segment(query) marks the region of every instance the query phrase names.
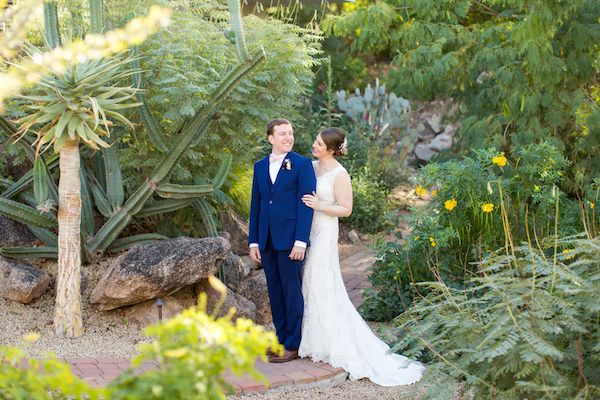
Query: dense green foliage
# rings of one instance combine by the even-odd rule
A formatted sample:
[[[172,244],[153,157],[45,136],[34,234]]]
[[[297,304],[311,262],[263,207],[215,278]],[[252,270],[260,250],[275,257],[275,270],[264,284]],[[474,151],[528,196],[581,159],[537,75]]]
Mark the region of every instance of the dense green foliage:
[[[398,319],[398,343],[393,347],[405,355],[433,360],[429,368],[429,374],[444,373],[455,379],[465,379],[464,396],[480,399],[592,399],[600,396],[600,260],[600,239],[586,239],[584,234],[561,239],[548,238],[537,245],[531,242],[517,247],[492,252],[479,263],[475,272],[465,283],[466,289],[452,287],[440,278],[436,281],[420,284],[429,294],[417,302]],[[435,393],[448,391],[447,381],[438,380],[429,385],[430,398],[438,398]]]
[[[479,262],[483,256],[505,245],[506,237],[502,227],[507,223],[514,235],[514,245],[528,240],[541,240],[558,232],[559,236],[567,236],[586,229],[594,236],[600,232],[600,220],[597,216],[598,182],[585,193],[580,201],[568,197],[558,188],[565,178],[567,163],[557,148],[547,143],[520,148],[512,158],[507,158],[495,149],[476,151],[474,157],[429,164],[422,169],[418,177],[417,194],[428,197],[429,201],[410,216],[412,232],[405,243],[389,243],[381,245],[378,259],[370,277],[373,288],[366,292],[367,299],[361,310],[367,318],[381,320],[393,318],[410,305],[415,289],[411,283],[441,278],[449,285],[461,286],[474,270],[473,262]]]
[[[326,31],[350,39],[354,50],[365,56],[384,53],[395,60],[384,80],[395,92],[405,97],[437,98],[451,96],[461,103],[462,126],[459,132],[461,148],[465,150],[493,145],[509,154],[531,143],[546,140],[553,142],[572,164],[568,171],[569,179],[562,182],[567,192],[574,193],[600,174],[600,99],[597,86],[600,3],[594,0],[559,1],[493,0],[474,1],[466,0],[385,0],[359,7],[352,12],[328,18],[323,25]]]
[[[161,325],[150,326],[144,330],[150,341],[141,345],[139,354],[132,362],[132,367],[114,380],[105,388],[94,389],[74,375],[68,365],[50,356],[43,360],[29,359],[29,367],[25,368],[21,361],[24,357],[23,352],[14,348],[0,347],[0,397],[4,400],[89,399],[136,400],[154,399],[225,399],[225,394],[233,390],[221,375],[227,370],[238,376],[247,373],[259,380],[265,381],[264,376],[255,369],[256,358],[261,356],[266,360],[266,350],[279,348],[275,334],[253,324],[250,320],[239,318],[233,323],[232,314],[219,318],[206,314],[206,294],[201,294],[199,305],[185,311]],[[157,363],[157,368],[141,373],[137,370],[144,361]],[[226,288],[217,282],[222,291],[226,294]]]
[[[362,170],[355,170],[352,176],[353,204],[352,214],[347,219],[350,226],[362,232],[371,233],[378,233],[386,224],[385,215],[387,208],[386,196],[388,191],[366,167]]]

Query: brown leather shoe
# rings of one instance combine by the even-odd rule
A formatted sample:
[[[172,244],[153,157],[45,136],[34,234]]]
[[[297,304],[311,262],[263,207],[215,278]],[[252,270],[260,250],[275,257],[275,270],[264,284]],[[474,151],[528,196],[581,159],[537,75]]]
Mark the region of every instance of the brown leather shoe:
[[[295,359],[299,357],[298,355],[298,351],[296,350],[285,350],[283,356],[275,356],[269,357],[269,362],[276,363],[281,363],[288,362]]]

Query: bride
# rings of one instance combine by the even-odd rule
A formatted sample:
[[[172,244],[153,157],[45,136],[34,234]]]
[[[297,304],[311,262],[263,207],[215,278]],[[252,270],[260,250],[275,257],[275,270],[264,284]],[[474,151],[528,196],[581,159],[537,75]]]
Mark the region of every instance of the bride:
[[[382,341],[376,337],[354,307],[349,298],[343,282],[339,264],[338,243],[338,217],[348,217],[352,211],[352,190],[350,176],[336,158],[347,153],[347,144],[344,131],[339,128],[328,128],[319,133],[313,145],[313,155],[319,161],[313,161],[317,182],[317,189],[315,194],[303,196],[303,202],[315,211],[310,236],[311,245],[307,251],[304,268],[302,287],[304,299],[304,316],[302,324],[302,336],[299,352],[300,357],[309,357],[316,362],[323,361],[335,367],[340,367],[347,371],[351,380],[368,378],[374,383],[384,386],[391,386],[412,384],[420,379],[425,366],[403,356],[389,352],[390,348]]]

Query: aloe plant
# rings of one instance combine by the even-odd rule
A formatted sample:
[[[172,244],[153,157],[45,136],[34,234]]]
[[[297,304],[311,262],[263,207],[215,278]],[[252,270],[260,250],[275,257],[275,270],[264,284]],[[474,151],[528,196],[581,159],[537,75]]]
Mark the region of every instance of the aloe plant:
[[[218,191],[228,175],[232,160],[229,154],[224,155],[221,166],[208,185],[181,185],[167,182],[176,164],[186,150],[200,141],[218,108],[240,81],[264,60],[265,54],[262,48],[249,58],[243,33],[240,8],[232,1],[230,7],[234,36],[241,64],[232,69],[215,91],[207,106],[200,110],[196,114],[182,130],[179,139],[176,143],[168,145],[164,135],[145,101],[143,91],[135,91],[142,121],[149,139],[165,156],[149,177],[127,200],[124,195],[117,138],[104,139],[99,135],[94,136],[91,144],[99,147],[94,158],[80,158],[81,225],[81,254],[84,262],[90,259],[92,254],[124,250],[133,245],[166,238],[156,234],[118,238],[120,234],[133,218],[141,218],[174,211],[192,206],[199,212],[210,235],[217,235],[215,211],[204,197]],[[56,218],[52,206],[57,203],[56,188],[52,176],[58,164],[57,156],[42,154],[36,162],[36,167],[17,182],[10,183],[0,197],[0,213],[27,224],[36,236],[47,245],[42,251],[33,251],[29,248],[0,248],[0,254],[11,257],[56,257]],[[16,134],[17,130],[10,122],[0,116],[0,137],[5,139]],[[135,88],[143,87],[142,76],[137,69],[139,59],[134,58],[130,60],[133,72],[129,72]],[[90,0],[91,19],[101,20],[101,0]],[[23,120],[22,133],[34,123],[41,121],[39,112]],[[97,232],[94,225],[94,208],[107,219]],[[29,146],[34,143],[25,136],[22,143],[34,160],[35,154]],[[58,140],[40,135],[39,141],[59,145]],[[36,200],[23,205],[23,196]],[[128,124],[122,117],[115,121]],[[34,197],[30,193],[32,184],[34,188]],[[51,126],[40,130],[46,133]],[[106,117],[115,117],[112,112]]]

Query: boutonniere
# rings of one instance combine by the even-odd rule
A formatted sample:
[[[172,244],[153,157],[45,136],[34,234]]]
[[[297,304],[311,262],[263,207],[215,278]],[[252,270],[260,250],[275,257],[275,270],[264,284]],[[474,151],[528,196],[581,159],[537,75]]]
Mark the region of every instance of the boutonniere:
[[[282,165],[284,169],[288,170],[288,171],[292,169],[292,164],[290,160],[286,158],[283,163]]]

